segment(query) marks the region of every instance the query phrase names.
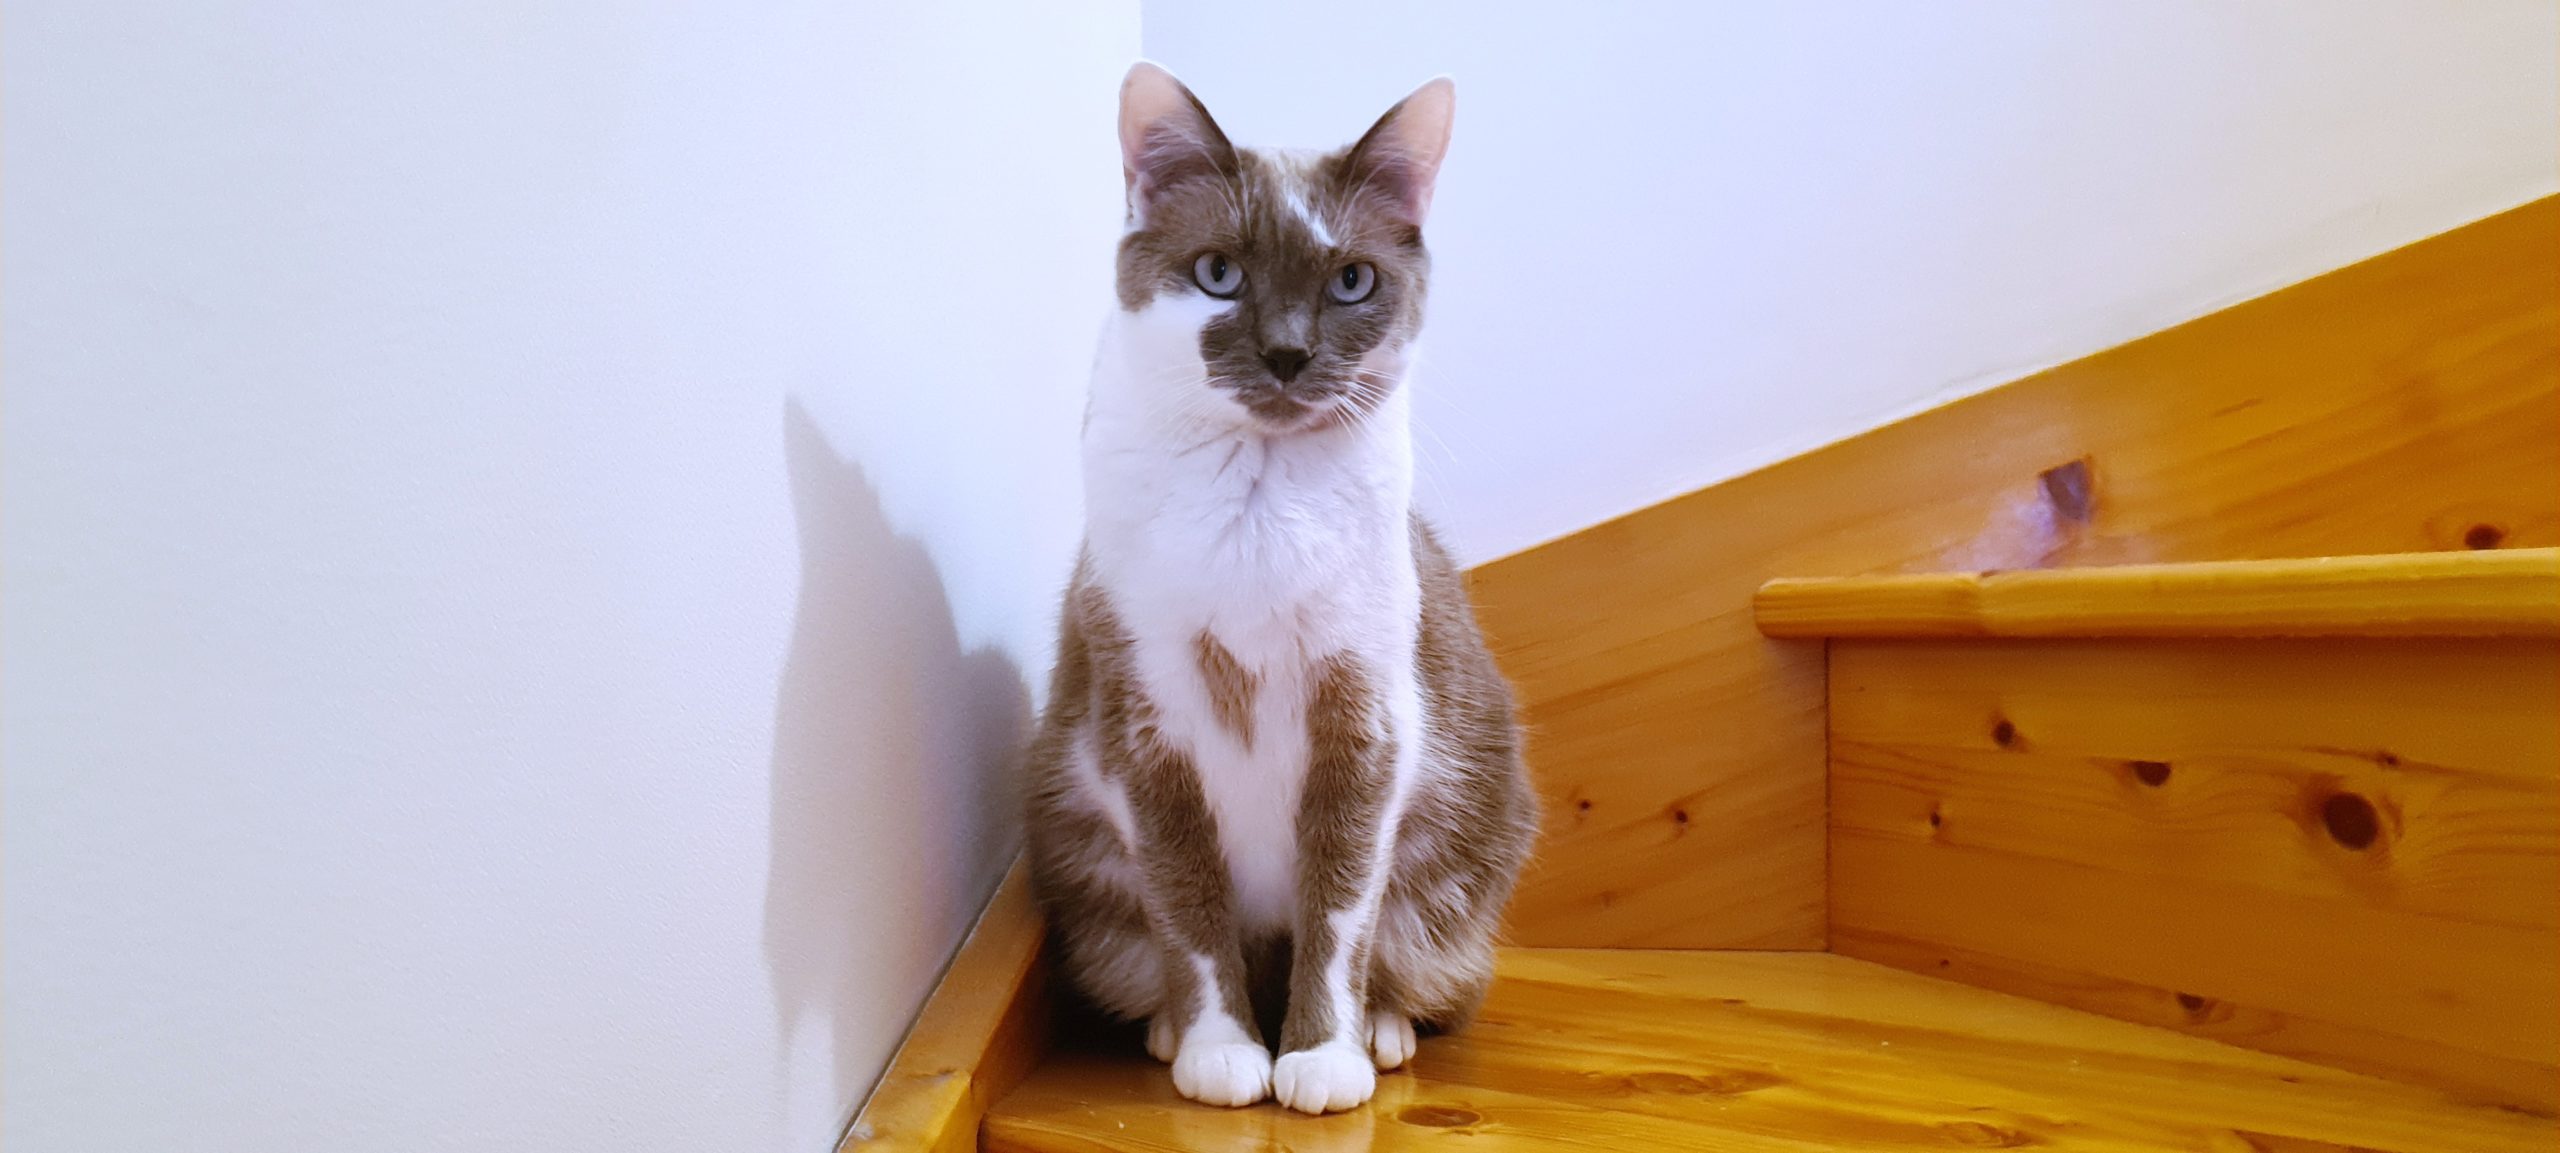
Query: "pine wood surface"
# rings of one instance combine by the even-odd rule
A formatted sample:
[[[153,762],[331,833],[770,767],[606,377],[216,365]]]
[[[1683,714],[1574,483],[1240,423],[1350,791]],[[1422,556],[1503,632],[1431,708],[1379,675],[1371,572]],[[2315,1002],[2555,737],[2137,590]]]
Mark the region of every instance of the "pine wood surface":
[[[1769,640],[1754,627],[1753,592],[1773,578],[2543,547],[2560,541],[2560,203],[2549,198],[1476,568],[1469,580],[1491,643],[1522,695],[1532,766],[1550,814],[1540,857],[1512,909],[1513,938],[1530,945],[1821,949],[1825,945],[1824,674],[1821,644]]]
[[[1932,1150],[2029,1147],[2062,1151],[2131,1150],[2437,1153],[2549,1150],[2560,1144],[2560,1121],[1942,981],[1827,954],[1508,949],[1490,1003],[1469,1031],[1425,1040],[1409,1071],[1385,1075],[1369,1106],[1325,1118],[1302,1117],[1269,1103],[1237,1111],[1184,1102],[1132,1035],[1058,1052],[987,1116],[984,1148],[1011,1153],[1468,1150],[1483,1153],[1541,1150]]]
[[[2560,547],[2368,556],[1778,580],[1763,585],[1754,601],[1761,632],[1774,637],[1899,637],[2560,636]]]
[[[2560,1109],[2560,644],[2550,640],[2236,640],[1842,641],[1831,644],[1832,941],[1838,952],[2310,1059],[2445,1084],[2536,1110]]]

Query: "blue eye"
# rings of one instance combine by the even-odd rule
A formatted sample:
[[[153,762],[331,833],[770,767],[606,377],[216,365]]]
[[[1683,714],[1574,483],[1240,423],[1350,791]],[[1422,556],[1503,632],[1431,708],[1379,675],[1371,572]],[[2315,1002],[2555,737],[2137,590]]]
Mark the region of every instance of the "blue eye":
[[[1220,252],[1201,255],[1195,262],[1193,273],[1195,283],[1210,296],[1223,299],[1234,297],[1242,286],[1244,276],[1242,266]]]
[[[1375,284],[1375,272],[1372,265],[1362,262],[1345,266],[1328,283],[1328,294],[1335,301],[1344,304],[1358,303],[1372,294]]]

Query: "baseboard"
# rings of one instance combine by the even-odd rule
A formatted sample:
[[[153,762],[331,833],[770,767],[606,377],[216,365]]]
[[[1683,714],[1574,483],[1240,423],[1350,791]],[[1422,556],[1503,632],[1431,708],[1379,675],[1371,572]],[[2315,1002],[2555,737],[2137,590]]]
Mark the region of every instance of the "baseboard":
[[[972,1153],[979,1148],[979,1128],[989,1108],[1028,1074],[1046,1050],[1050,1011],[1046,933],[1025,862],[1016,860],[935,989],[883,1077],[838,1146],[838,1153]]]

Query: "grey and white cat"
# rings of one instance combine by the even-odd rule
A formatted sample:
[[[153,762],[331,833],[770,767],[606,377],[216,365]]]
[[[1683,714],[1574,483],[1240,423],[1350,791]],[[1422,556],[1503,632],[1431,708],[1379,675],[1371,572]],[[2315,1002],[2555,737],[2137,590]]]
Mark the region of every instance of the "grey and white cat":
[[[1028,839],[1036,877],[1072,981],[1109,1012],[1148,1020],[1147,1046],[1191,1100],[1237,1107],[1269,1098],[1309,1113],[1354,1108],[1415,1051],[1416,1027],[1451,1028],[1474,1012],[1492,976],[1492,938],[1537,826],[1509,690],[1486,652],[1453,562],[1413,511],[1409,376],[1430,267],[1421,232],[1452,126],[1454,86],[1434,79],[1388,111],[1355,145],[1320,156],[1234,148],[1190,91],[1159,67],[1141,62],[1123,82],[1119,130],[1129,213],[1117,260],[1118,307],[1104,329],[1083,434],[1087,521],[1084,551],[1066,596],[1051,696],[1029,764]],[[1279,1019],[1277,1063],[1259,1025],[1264,1013]]]

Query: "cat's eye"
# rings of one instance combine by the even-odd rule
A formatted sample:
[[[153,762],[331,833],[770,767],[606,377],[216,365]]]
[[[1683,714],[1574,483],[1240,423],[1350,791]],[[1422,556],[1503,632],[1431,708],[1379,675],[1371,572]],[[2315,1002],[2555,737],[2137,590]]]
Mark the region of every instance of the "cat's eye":
[[[1334,301],[1344,304],[1358,303],[1371,295],[1375,286],[1375,271],[1372,265],[1363,262],[1346,265],[1328,282],[1328,293]]]
[[[1222,253],[1208,253],[1200,256],[1195,262],[1193,273],[1195,282],[1201,290],[1211,296],[1224,299],[1234,297],[1242,287],[1244,274],[1241,265]]]

